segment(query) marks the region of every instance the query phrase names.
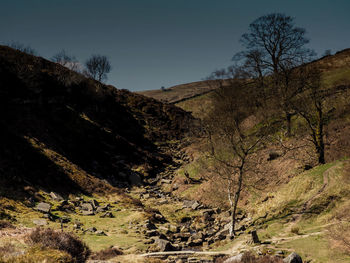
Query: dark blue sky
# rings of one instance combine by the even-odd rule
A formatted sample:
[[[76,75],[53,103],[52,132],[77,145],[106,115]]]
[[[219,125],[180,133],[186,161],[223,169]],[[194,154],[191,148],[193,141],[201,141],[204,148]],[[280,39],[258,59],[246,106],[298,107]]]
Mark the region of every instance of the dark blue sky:
[[[295,17],[297,25],[307,29],[307,35],[311,41],[310,46],[320,55],[328,48],[334,52],[350,47],[350,0],[192,0],[0,0],[0,34],[2,43],[17,41],[33,47],[42,57],[49,58],[63,48],[83,62],[92,54],[103,54],[110,58],[113,68],[109,75],[107,83],[134,91],[149,89],[158,89],[162,86],[168,87],[178,84],[200,80],[216,69],[228,66],[232,55],[241,50],[239,39],[242,34],[247,31],[249,24],[258,17],[273,12],[281,12]]]

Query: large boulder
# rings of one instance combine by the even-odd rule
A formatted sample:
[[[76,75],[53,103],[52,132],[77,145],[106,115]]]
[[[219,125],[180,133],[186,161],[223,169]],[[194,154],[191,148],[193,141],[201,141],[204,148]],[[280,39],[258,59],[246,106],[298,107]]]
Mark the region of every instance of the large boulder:
[[[225,260],[223,263],[236,263],[241,262],[244,254],[243,253],[239,253],[241,254],[236,255]]]
[[[301,263],[303,262],[302,259],[297,253],[293,252],[292,252],[289,256],[284,259],[283,260],[284,263]]]
[[[97,200],[93,199],[90,201],[90,202],[93,208],[93,209],[97,209],[98,206],[99,208],[99,204]]]
[[[45,213],[50,213],[51,207],[51,205],[47,203],[41,202],[38,204],[37,205],[35,209],[38,211]]]
[[[62,196],[55,192],[50,192],[50,196],[53,200],[57,201],[61,201],[65,199],[62,197]]]
[[[81,205],[81,209],[84,211],[93,211],[94,209],[93,205],[90,203],[85,203]]]
[[[157,247],[158,251],[162,252],[167,251],[173,251],[174,249],[173,245],[168,241],[164,239],[162,239],[158,238],[160,239],[155,239],[155,244]]]

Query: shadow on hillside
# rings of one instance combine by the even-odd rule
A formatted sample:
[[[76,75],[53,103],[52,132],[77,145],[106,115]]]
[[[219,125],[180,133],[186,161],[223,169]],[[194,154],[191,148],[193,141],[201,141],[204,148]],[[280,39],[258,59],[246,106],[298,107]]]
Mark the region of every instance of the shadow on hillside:
[[[32,146],[27,140],[11,133],[2,124],[0,142],[1,146],[0,151],[0,164],[1,196],[16,199],[22,199],[24,196],[24,186],[34,186],[38,189],[42,189],[49,192],[52,191],[59,192],[65,195],[72,193],[84,193],[84,190],[67,176],[63,170],[50,160],[37,149]]]

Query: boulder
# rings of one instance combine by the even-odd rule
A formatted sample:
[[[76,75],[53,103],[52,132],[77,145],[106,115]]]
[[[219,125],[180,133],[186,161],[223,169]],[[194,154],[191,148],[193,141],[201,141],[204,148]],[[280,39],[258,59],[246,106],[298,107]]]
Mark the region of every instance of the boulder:
[[[86,228],[85,232],[89,232],[94,233],[98,230],[94,227],[91,227],[87,229]]]
[[[179,227],[175,225],[169,225],[169,230],[174,233],[178,233],[179,231]]]
[[[99,205],[98,201],[97,201],[94,199],[93,198],[90,202],[93,208],[94,209],[98,209],[96,208],[100,206]]]
[[[241,262],[244,254],[243,253],[239,253],[241,254],[236,255],[225,260],[223,263],[236,263]]]
[[[289,256],[284,259],[283,260],[284,263],[301,263],[303,262],[302,259],[297,253],[293,252],[292,252]]]
[[[85,216],[94,215],[94,211],[90,210],[86,211],[82,211],[82,214]]]
[[[145,236],[149,237],[158,236],[159,234],[160,233],[156,230],[148,230],[147,232],[146,230]]]
[[[62,196],[55,192],[50,192],[50,196],[53,200],[57,201],[61,201],[65,199],[62,197]]]
[[[183,207],[188,208],[192,208],[192,207],[196,202],[199,203],[197,201],[193,200],[184,200],[183,203]]]
[[[104,236],[108,236],[107,235],[104,231],[100,230],[99,230],[94,233],[97,235]]]
[[[192,204],[191,208],[194,210],[197,210],[195,209],[199,208],[200,204],[196,201]]]
[[[34,219],[33,222],[35,225],[42,226],[47,225],[47,223],[46,219]]]
[[[104,218],[114,218],[114,214],[113,216],[112,212],[106,212],[99,217]]]
[[[222,240],[226,239],[226,238],[229,234],[229,229],[224,229],[220,231],[215,234],[214,239],[217,240]]]
[[[38,204],[37,205],[35,209],[41,212],[45,213],[49,213],[51,209],[51,205],[47,203],[41,202]]]
[[[258,237],[257,232],[258,231],[255,230],[251,231],[251,235],[253,244],[259,244],[260,242],[260,241]]]
[[[164,239],[162,239],[158,238],[160,239],[155,239],[155,243],[157,247],[158,251],[162,252],[167,251],[173,251],[174,249],[173,245],[168,241]]]
[[[188,240],[186,244],[186,245],[190,247],[197,246],[201,246],[203,242],[203,240],[201,239],[195,239],[192,235]]]
[[[92,204],[90,203],[85,203],[81,205],[81,209],[84,211],[93,211],[94,209]]]

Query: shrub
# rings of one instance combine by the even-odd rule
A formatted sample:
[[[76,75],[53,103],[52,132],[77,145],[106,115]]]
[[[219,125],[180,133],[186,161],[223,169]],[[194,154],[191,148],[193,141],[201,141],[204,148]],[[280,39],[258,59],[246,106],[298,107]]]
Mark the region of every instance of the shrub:
[[[6,228],[16,228],[9,222],[4,220],[0,220],[0,230]]]
[[[299,227],[295,226],[291,228],[291,233],[293,233],[297,235],[301,234],[300,233],[300,231]]]
[[[37,244],[47,248],[55,249],[66,252],[68,254],[78,263],[85,262],[89,256],[91,252],[87,245],[72,234],[63,232],[59,232],[51,229],[50,228],[46,229],[42,228],[37,228],[29,234],[28,238],[28,242],[33,244]]]
[[[93,253],[90,258],[90,259],[95,260],[108,260],[115,257],[119,255],[122,255],[123,253],[122,251],[116,248],[112,247],[109,248],[105,249],[104,249],[98,252]]]

